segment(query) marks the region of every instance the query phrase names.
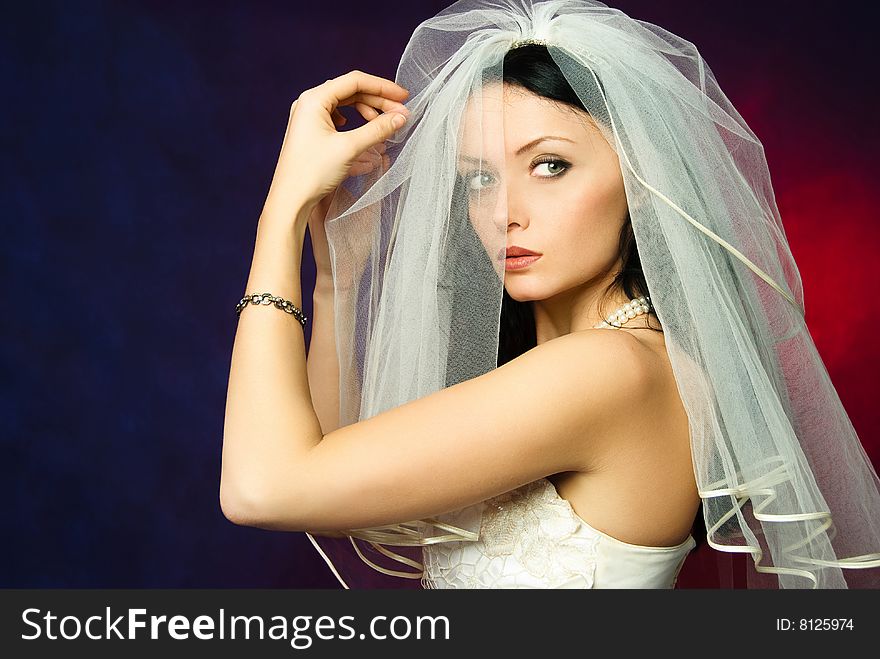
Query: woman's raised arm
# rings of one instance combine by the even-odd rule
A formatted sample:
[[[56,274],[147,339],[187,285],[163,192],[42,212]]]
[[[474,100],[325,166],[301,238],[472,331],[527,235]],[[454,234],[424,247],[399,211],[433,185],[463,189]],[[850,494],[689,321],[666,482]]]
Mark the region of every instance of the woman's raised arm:
[[[324,221],[332,195],[328,195],[311,214],[308,224],[311,244],[316,266],[316,281],[312,296],[311,334],[307,360],[307,369],[312,401],[324,435],[339,427],[339,369],[336,351],[334,308],[335,297],[328,244],[324,228]]]
[[[303,92],[293,104],[270,189],[259,220],[253,259],[245,294],[269,292],[302,307],[300,272],[304,236],[311,214],[357,166],[366,151],[384,142],[397,128],[390,119],[407,112],[401,102],[408,93],[391,81],[355,71]],[[323,432],[312,401],[306,361],[303,330],[296,318],[271,307],[249,307],[241,312],[233,346],[225,415],[219,500],[224,511],[238,511],[258,491],[291,475],[283,471],[321,440]],[[335,126],[346,122],[336,107],[342,105],[370,106],[385,112],[360,127],[341,134]],[[322,410],[335,403],[322,400]],[[319,389],[331,388],[333,383],[323,383]],[[325,356],[332,349],[323,345]]]
[[[607,447],[617,441],[612,430],[631,409],[651,410],[657,397],[660,369],[650,358],[650,351],[627,334],[598,329],[575,332],[542,344],[497,369],[329,433],[322,432],[309,389],[303,330],[296,318],[271,307],[251,306],[242,311],[233,347],[224,430],[220,500],[224,514],[235,523],[271,529],[336,531],[410,521],[461,508],[556,472],[594,469]],[[301,307],[300,268],[305,229],[315,202],[328,192],[301,184],[310,173],[332,170],[331,185],[338,185],[350,164],[340,157],[339,172],[310,154],[308,160],[294,154],[357,153],[388,138],[393,125],[384,115],[347,134],[346,143],[313,144],[317,130],[306,119],[336,109],[326,107],[327,97],[351,99],[366,89],[377,95],[390,92],[382,86],[394,84],[356,72],[327,82],[299,98],[301,116],[294,105],[285,143],[296,147],[282,152],[258,228],[254,256],[246,292],[272,292]]]

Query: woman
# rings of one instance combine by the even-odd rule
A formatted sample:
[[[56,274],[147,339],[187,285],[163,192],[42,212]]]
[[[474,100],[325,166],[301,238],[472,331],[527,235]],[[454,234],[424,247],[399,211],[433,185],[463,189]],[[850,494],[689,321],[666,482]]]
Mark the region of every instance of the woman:
[[[417,28],[401,61],[396,83],[356,71],[304,92],[295,103],[260,224],[247,292],[271,291],[282,313],[242,313],[233,353],[224,439],[221,505],[234,523],[286,530],[318,530],[327,560],[345,586],[360,575],[330,536],[347,536],[364,563],[391,577],[419,578],[424,587],[671,587],[694,540],[690,532],[701,500],[711,546],[721,552],[750,552],[755,563],[750,586],[833,587],[859,584],[877,584],[879,484],[803,325],[800,282],[780,224],[760,144],[730,104],[692,44],[596,2],[485,3],[461,0]],[[307,366],[303,343],[299,267],[307,225],[318,265],[313,336]],[[388,570],[364,556],[354,537],[417,571]],[[368,124],[342,133],[338,106],[354,104]],[[424,562],[387,550],[384,544],[421,549]],[[270,298],[244,297],[237,310]],[[397,112],[409,118],[402,128],[391,121]]]

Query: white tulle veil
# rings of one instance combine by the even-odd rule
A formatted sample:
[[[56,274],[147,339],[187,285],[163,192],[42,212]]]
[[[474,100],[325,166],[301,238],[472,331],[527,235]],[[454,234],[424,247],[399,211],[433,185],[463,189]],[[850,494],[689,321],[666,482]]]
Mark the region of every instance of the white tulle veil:
[[[880,484],[805,325],[802,283],[780,219],[762,145],[721,89],[694,44],[597,1],[459,0],[417,27],[403,53],[395,80],[409,91],[410,120],[388,144],[390,168],[346,180],[325,223],[334,275],[336,337],[340,371],[340,424],[346,425],[497,368],[506,240],[504,229],[468,216],[473,203],[504,204],[503,198],[470,198],[456,169],[466,126],[469,145],[487,152],[504,141],[500,121],[462,121],[467,109],[479,104],[485,87],[503,81],[505,54],[513,47],[545,48],[619,157],[639,257],[689,421],[693,463],[709,545],[721,556],[729,552],[751,554],[748,587],[809,588],[880,587]],[[346,588],[419,586],[421,547],[434,542],[472,542],[480,536],[479,505],[426,520],[412,520],[381,528],[351,530],[347,539],[308,535]]]

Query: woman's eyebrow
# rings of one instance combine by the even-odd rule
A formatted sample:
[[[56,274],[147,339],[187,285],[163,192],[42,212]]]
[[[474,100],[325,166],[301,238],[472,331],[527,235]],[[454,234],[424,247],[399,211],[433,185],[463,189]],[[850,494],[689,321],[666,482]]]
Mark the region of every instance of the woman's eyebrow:
[[[576,141],[566,137],[558,136],[549,135],[539,137],[521,146],[515,153],[516,157],[544,141],[555,140],[565,141],[576,144]],[[459,160],[477,163],[487,161],[487,158],[479,158],[463,154],[459,156]]]
[[[514,154],[518,156],[529,149],[544,141],[551,140],[557,140],[566,141],[571,143],[575,143],[575,141],[566,137],[558,136],[548,135],[539,137],[527,143],[519,148]]]

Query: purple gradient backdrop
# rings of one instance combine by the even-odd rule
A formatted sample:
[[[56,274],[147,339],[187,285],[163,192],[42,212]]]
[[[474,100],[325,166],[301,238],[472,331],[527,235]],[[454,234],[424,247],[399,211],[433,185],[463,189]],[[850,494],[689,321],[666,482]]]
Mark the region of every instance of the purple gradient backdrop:
[[[4,216],[0,266],[8,297],[0,338],[2,437],[7,529],[0,547],[0,587],[336,587],[335,579],[304,536],[236,527],[222,517],[217,498],[226,383],[235,322],[233,305],[241,297],[252,255],[255,224],[273,172],[291,101],[304,89],[354,68],[391,78],[413,28],[449,3],[426,1],[375,6],[346,0],[327,5],[291,2],[46,2],[7,9],[0,31],[0,68],[4,84],[2,186]],[[876,342],[859,334],[875,311],[877,227],[876,216],[877,92],[872,26],[855,6],[838,11],[791,1],[728,3],[632,0],[612,5],[697,43],[723,88],[765,145],[781,213],[804,283],[808,326],[873,464],[880,463],[876,375],[879,360]],[[699,551],[684,567],[680,586],[714,585]],[[314,273],[306,255],[306,287]]]

